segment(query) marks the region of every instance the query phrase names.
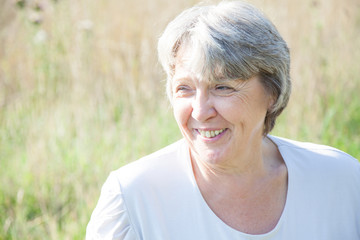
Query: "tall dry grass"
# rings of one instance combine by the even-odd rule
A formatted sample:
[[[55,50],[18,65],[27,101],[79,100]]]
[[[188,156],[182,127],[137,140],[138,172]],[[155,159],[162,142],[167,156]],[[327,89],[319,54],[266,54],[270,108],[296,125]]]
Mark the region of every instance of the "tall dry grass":
[[[0,5],[0,167],[0,239],[83,239],[86,225],[98,198],[100,188],[109,172],[173,141],[180,137],[164,94],[164,76],[157,62],[156,51],[156,41],[167,22],[182,10],[198,2],[194,0],[108,1],[83,0],[23,1],[1,0]],[[356,0],[320,0],[316,1],[254,0],[250,2],[261,8],[273,21],[291,47],[293,91],[289,106],[279,120],[274,133],[286,137],[329,144],[342,149],[360,158],[360,101],[358,91],[360,87],[360,3]]]

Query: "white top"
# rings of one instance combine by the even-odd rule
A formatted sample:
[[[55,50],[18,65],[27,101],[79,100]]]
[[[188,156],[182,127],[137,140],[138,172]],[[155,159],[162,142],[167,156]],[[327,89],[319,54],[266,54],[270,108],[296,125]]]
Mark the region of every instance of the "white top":
[[[196,183],[193,172],[188,147],[183,139],[152,154],[112,172],[103,186],[99,200],[88,225],[86,239],[163,240],[221,240],[225,239],[284,240],[360,240],[360,165],[358,161],[347,154],[330,147],[308,143],[302,143],[276,137],[269,136],[278,147],[288,169],[288,190],[286,202],[281,218],[274,229],[266,234],[256,235],[246,234],[236,230],[227,225],[213,213],[204,200]]]

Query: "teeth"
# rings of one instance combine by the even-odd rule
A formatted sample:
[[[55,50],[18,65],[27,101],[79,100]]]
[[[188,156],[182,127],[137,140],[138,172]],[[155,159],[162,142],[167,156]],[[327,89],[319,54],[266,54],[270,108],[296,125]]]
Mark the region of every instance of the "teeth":
[[[222,133],[225,129],[220,129],[222,130],[208,131],[198,130],[201,135],[202,136],[208,138],[212,138]]]

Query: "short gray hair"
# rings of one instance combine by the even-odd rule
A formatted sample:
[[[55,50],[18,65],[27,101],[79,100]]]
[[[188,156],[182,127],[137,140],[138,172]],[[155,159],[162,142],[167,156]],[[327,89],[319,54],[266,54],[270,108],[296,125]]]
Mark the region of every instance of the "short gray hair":
[[[250,4],[239,1],[225,1],[216,5],[204,6],[198,5],[186,10],[169,23],[159,40],[158,45],[159,60],[167,75],[167,91],[170,101],[172,100],[171,81],[174,75],[177,54],[180,46],[191,47],[191,62],[192,70],[208,80],[235,79],[247,80],[254,76],[259,75],[264,88],[275,100],[274,104],[268,111],[264,123],[264,135],[268,133],[273,129],[276,119],[287,105],[291,90],[290,73],[290,59],[289,50],[286,43],[282,38],[274,25],[258,10]]]

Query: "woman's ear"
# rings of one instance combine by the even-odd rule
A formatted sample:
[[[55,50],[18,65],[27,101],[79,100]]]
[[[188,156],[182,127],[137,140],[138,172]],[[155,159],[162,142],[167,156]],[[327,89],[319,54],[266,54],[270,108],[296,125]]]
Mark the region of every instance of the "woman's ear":
[[[276,99],[273,95],[269,95],[268,98],[268,104],[267,108],[268,112],[271,112],[272,111],[276,101]]]

